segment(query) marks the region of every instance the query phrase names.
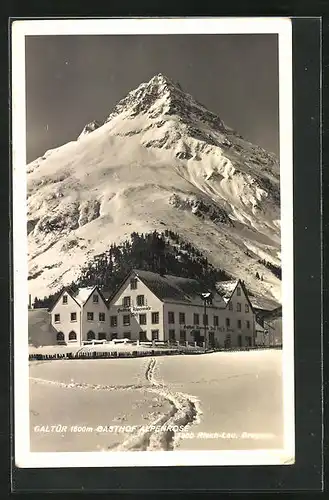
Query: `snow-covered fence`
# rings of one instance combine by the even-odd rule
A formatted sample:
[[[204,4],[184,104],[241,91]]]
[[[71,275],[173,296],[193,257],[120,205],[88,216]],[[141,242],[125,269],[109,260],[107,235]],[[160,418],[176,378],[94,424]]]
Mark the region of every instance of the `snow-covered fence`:
[[[156,346],[158,347],[147,349],[139,350],[110,350],[106,351],[86,350],[82,349],[76,352],[56,353],[46,354],[48,353],[37,353],[29,354],[29,361],[52,360],[87,359],[106,359],[129,358],[166,355],[167,356],[181,354],[191,355],[204,354],[205,352],[204,348],[185,345],[179,345],[174,348],[171,345],[170,348],[163,345],[162,347]],[[251,347],[211,348],[207,349],[205,353],[220,352],[229,352],[246,351],[268,349],[281,349],[283,346],[249,346]]]
[[[71,360],[82,359],[92,359],[125,358],[131,358],[151,356],[164,355],[172,355],[179,354],[179,351],[166,349],[157,350],[151,350],[122,351],[81,351],[74,355],[73,353],[40,354],[29,354],[29,361],[52,360],[57,360],[59,359],[64,360],[73,359]]]

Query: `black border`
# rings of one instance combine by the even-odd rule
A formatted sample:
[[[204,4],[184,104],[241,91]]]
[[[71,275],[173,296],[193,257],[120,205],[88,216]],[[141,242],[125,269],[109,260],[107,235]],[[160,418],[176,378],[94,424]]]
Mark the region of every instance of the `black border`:
[[[293,28],[293,90],[294,112],[294,215],[295,333],[296,426],[296,463],[290,466],[192,467],[163,467],[119,468],[17,469],[12,461],[12,490],[16,492],[65,491],[132,492],[187,491],[191,492],[212,491],[267,491],[322,490],[322,434],[321,315],[321,210],[320,131],[321,119],[320,96],[320,64],[321,20],[317,18],[294,18],[292,22]],[[13,308],[11,291],[11,304]]]

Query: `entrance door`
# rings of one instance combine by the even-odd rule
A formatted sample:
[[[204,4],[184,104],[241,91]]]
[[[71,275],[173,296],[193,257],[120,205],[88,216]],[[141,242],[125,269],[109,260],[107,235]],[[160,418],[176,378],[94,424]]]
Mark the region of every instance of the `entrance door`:
[[[147,335],[146,331],[140,331],[139,334],[139,341],[144,342],[148,341],[147,340]]]
[[[215,337],[214,332],[209,332],[209,346],[214,347],[215,343]]]
[[[224,348],[229,349],[231,348],[231,335],[229,334],[227,334],[225,340],[224,344]]]
[[[201,337],[200,330],[194,330],[193,333],[194,341],[198,344],[196,345],[201,345],[202,341],[201,342]]]
[[[238,335],[238,347],[242,347],[242,335],[240,335],[242,334]]]
[[[58,332],[56,337],[58,344],[65,344],[65,338],[64,333],[60,331],[61,332]]]
[[[90,330],[89,332],[88,330],[87,336],[87,340],[94,340],[95,338],[95,334],[94,332]]]

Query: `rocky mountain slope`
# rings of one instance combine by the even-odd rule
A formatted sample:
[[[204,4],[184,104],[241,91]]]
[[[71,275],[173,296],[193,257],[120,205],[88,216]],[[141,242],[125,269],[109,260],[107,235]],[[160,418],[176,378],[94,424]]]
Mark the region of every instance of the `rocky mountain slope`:
[[[62,285],[74,280],[83,264],[93,256],[105,251],[111,243],[126,240],[133,231],[142,232],[170,229],[200,249],[209,260],[233,276],[242,278],[254,293],[281,301],[281,281],[267,268],[258,262],[261,258],[280,267],[280,190],[279,167],[276,156],[243,139],[235,130],[226,126],[220,118],[196,101],[178,85],[159,73],[130,93],[116,105],[103,124],[96,121],[86,125],[77,140],[47,152],[27,166],[28,200],[29,286],[31,295],[40,297],[53,293]],[[264,280],[256,279],[257,272]]]

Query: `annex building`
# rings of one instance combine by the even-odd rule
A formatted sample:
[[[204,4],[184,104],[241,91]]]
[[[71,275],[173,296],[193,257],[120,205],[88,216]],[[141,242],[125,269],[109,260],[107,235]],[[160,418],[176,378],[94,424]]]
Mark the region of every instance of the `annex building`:
[[[108,305],[106,300],[102,293],[97,287],[79,289],[78,294],[73,294],[66,290],[61,293],[50,310],[51,319],[51,323],[56,332],[56,341],[60,344],[77,343],[82,344],[85,340],[104,339],[108,338]]]

